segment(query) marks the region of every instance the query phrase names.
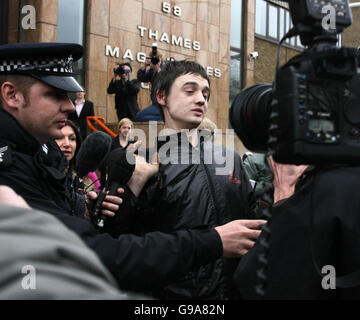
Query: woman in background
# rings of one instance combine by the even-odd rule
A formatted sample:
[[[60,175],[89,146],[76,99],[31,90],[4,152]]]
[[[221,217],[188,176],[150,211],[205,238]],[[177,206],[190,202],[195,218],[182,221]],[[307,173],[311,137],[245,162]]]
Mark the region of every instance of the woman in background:
[[[131,145],[135,143],[135,141],[133,140],[129,140],[133,126],[133,122],[128,118],[124,118],[119,121],[118,126],[118,136],[114,137],[112,143],[112,150],[116,149],[117,148],[121,148],[125,150]]]
[[[68,165],[65,171],[67,177],[66,181],[69,192],[71,195],[73,190],[79,188],[77,187],[84,188],[85,192],[94,191],[100,192],[100,183],[97,176],[95,172],[90,172],[86,177],[80,177],[80,185],[78,186],[73,184],[77,184],[77,179],[75,163],[76,156],[80,148],[82,141],[79,130],[75,124],[71,120],[67,120],[64,127],[61,130],[63,134],[63,138],[55,140],[61,150],[64,154]]]

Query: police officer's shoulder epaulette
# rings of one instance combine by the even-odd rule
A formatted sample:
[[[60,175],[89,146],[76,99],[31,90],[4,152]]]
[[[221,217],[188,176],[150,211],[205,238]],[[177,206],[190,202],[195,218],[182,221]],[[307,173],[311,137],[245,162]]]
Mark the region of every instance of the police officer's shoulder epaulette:
[[[0,169],[5,168],[11,165],[13,160],[12,154],[12,150],[10,146],[10,145],[0,141]]]

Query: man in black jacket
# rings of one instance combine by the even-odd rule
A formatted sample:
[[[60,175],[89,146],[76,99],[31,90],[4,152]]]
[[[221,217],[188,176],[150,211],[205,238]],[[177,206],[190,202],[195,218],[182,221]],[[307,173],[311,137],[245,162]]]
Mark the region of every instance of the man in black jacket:
[[[242,239],[247,236],[240,222],[234,221],[220,227],[197,230],[182,230],[169,234],[153,232],[141,237],[133,235],[123,235],[115,239],[104,233],[100,233],[87,220],[72,215],[64,184],[65,178],[64,173],[54,168],[42,148],[43,144],[54,138],[62,137],[61,129],[65,124],[68,113],[75,109],[66,92],[76,92],[82,89],[73,77],[72,63],[82,56],[83,48],[75,44],[39,43],[0,45],[0,184],[7,185],[24,198],[31,207],[45,211],[55,216],[70,229],[77,233],[88,246],[94,250],[119,283],[121,288],[137,291],[146,290],[174,281],[190,270],[215,260],[222,256],[241,256],[246,250]],[[137,187],[132,189],[136,195],[146,181],[155,171],[152,166],[142,166],[137,167],[131,180]],[[109,203],[106,208],[115,212],[118,208],[117,203]],[[254,230],[253,237],[258,236],[259,231]]]
[[[210,93],[210,81],[204,69],[198,63],[187,61],[167,62],[158,74],[154,86],[158,106],[163,114],[166,128],[172,132],[157,139],[160,161],[160,172],[149,181],[140,195],[141,203],[145,204],[145,210],[131,216],[135,221],[130,225],[141,226],[144,233],[157,231],[170,232],[195,228],[202,230],[218,226],[239,218],[246,235],[243,240],[244,254],[251,248],[259,233],[257,227],[265,221],[254,220],[254,200],[251,187],[242,166],[240,156],[234,151],[211,142],[211,136],[201,136],[196,129],[202,121],[208,108]],[[163,299],[233,299],[238,296],[232,282],[232,275],[239,259],[228,259],[224,257],[192,270],[179,280],[152,292],[157,297]],[[117,224],[120,231],[124,224],[120,215],[108,221],[107,231],[116,236]]]
[[[111,80],[107,89],[107,94],[115,94],[115,107],[119,121],[124,118],[128,118],[134,121],[139,108],[137,100],[137,96],[139,92],[140,88],[140,83],[137,79],[130,80],[130,76],[132,71],[132,66],[128,63],[122,63],[117,66],[114,70],[114,76],[112,80]]]
[[[360,213],[360,204],[359,197],[348,191],[360,189],[360,167],[343,165],[320,165],[317,167],[309,168],[299,180],[294,176],[283,174],[287,181],[283,184],[282,189],[290,191],[283,194],[284,198],[275,204],[271,213],[271,222],[267,233],[262,233],[254,248],[242,259],[234,275],[234,279],[244,299],[288,299],[292,300],[327,299],[335,300],[360,299]],[[289,180],[297,181],[294,193],[290,196],[293,183]],[[276,178],[273,183],[276,190],[278,184]],[[275,171],[275,176],[280,177],[282,173]]]
[[[73,102],[73,103],[75,107],[75,111],[70,113],[69,114],[67,119],[72,121],[78,126],[82,140],[86,140],[85,139],[87,135],[87,117],[90,116],[94,116],[94,107],[93,102],[90,101],[85,99],[85,91],[81,92],[76,92],[76,98]]]

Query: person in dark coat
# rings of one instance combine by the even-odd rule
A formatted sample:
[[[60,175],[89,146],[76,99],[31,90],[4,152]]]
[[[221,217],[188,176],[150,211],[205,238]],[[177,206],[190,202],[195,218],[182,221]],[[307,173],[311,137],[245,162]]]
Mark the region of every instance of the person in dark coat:
[[[164,121],[163,115],[157,107],[156,97],[153,85],[158,74],[165,65],[165,61],[161,60],[163,59],[161,52],[158,50],[156,50],[156,60],[152,59],[153,53],[154,52],[150,52],[149,56],[146,57],[144,64],[137,72],[137,79],[144,83],[149,83],[151,87],[150,96],[152,104],[145,108],[141,110],[137,113],[135,121],[143,122],[148,121]]]
[[[133,225],[142,228],[143,233],[158,231],[167,233],[194,228],[201,230],[221,225],[229,221],[238,220],[245,230],[243,255],[252,247],[259,233],[257,229],[264,221],[254,219],[254,199],[251,187],[242,165],[240,156],[234,151],[222,146],[213,144],[210,132],[203,131],[203,136],[198,134],[197,128],[202,121],[208,108],[208,102],[210,94],[210,81],[204,69],[198,63],[187,61],[177,61],[167,63],[157,76],[155,87],[158,106],[164,115],[165,125],[170,132],[164,136],[159,137],[157,142],[160,160],[160,169],[158,174],[149,181],[140,195],[144,210],[132,215]],[[166,299],[237,299],[237,293],[232,281],[232,275],[240,259],[219,258],[215,261],[192,270],[176,281],[151,293],[157,298]],[[123,215],[109,219],[105,230],[116,236],[116,227],[123,228]]]
[[[163,121],[163,119],[162,115],[159,110],[155,105],[151,105],[139,111],[136,115],[135,121],[138,122],[158,121]]]
[[[296,184],[295,193],[277,204],[272,208],[270,230],[269,236],[262,234],[255,246],[247,256],[242,259],[234,275],[234,279],[244,299],[299,299],[303,300],[316,299],[360,299],[360,280],[359,276],[360,264],[360,228],[360,199],[348,190],[357,190],[359,185],[360,167],[356,166],[325,165],[317,167],[310,167]],[[265,277],[262,281],[257,275],[263,269]],[[262,296],[257,289],[261,284],[263,288]],[[268,250],[261,244],[269,245]],[[263,264],[260,260],[268,262]],[[263,258],[259,259],[264,254]]]
[[[87,122],[86,120],[88,116],[94,116],[94,107],[92,102],[88,100],[85,99],[85,91],[83,92],[77,92],[76,94],[76,98],[73,102],[73,103],[75,107],[75,112],[70,112],[67,119],[72,121],[79,127],[82,140],[86,140],[85,139],[87,135]]]
[[[149,290],[173,281],[195,268],[224,256],[240,256],[243,250],[243,231],[240,223],[234,221],[218,227],[212,227],[199,230],[180,230],[170,234],[154,232],[141,236],[125,234],[113,239],[109,234],[102,233],[87,220],[71,215],[71,206],[65,185],[65,176],[63,168],[55,168],[52,160],[58,157],[48,157],[42,146],[50,140],[62,137],[61,130],[65,124],[68,113],[74,111],[74,107],[67,94],[82,89],[73,77],[73,61],[77,61],[82,56],[83,47],[76,44],[41,43],[16,44],[0,46],[0,129],[0,184],[9,186],[25,200],[32,208],[42,210],[53,215],[69,228],[79,235],[82,239],[99,257],[116,279],[120,287],[133,291],[142,291]],[[128,184],[117,191],[126,193],[134,200],[148,179],[158,171],[158,165],[139,163]],[[107,195],[103,204],[103,214],[117,211],[121,202],[119,197]],[[46,65],[43,65],[43,55],[47,57]],[[120,208],[125,209],[128,204],[124,202]],[[21,65],[25,61],[29,63],[25,66]],[[59,165],[63,166],[63,161],[59,161]]]
[[[128,118],[134,121],[139,108],[137,100],[137,96],[139,92],[140,88],[140,83],[137,79],[130,80],[130,76],[132,71],[132,66],[128,63],[124,63],[118,65],[114,70],[114,76],[112,80],[111,80],[107,89],[107,94],[115,94],[115,107],[119,121],[123,118]]]

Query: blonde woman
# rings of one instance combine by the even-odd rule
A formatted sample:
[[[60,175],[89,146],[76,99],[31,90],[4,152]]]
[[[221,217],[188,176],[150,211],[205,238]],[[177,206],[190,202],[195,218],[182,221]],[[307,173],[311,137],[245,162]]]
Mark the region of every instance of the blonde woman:
[[[112,150],[113,150],[117,148],[121,148],[125,150],[129,147],[128,146],[135,143],[135,141],[129,139],[131,135],[131,131],[133,127],[133,122],[128,118],[124,118],[119,121],[118,126],[118,136],[117,136],[113,139],[112,146]]]

